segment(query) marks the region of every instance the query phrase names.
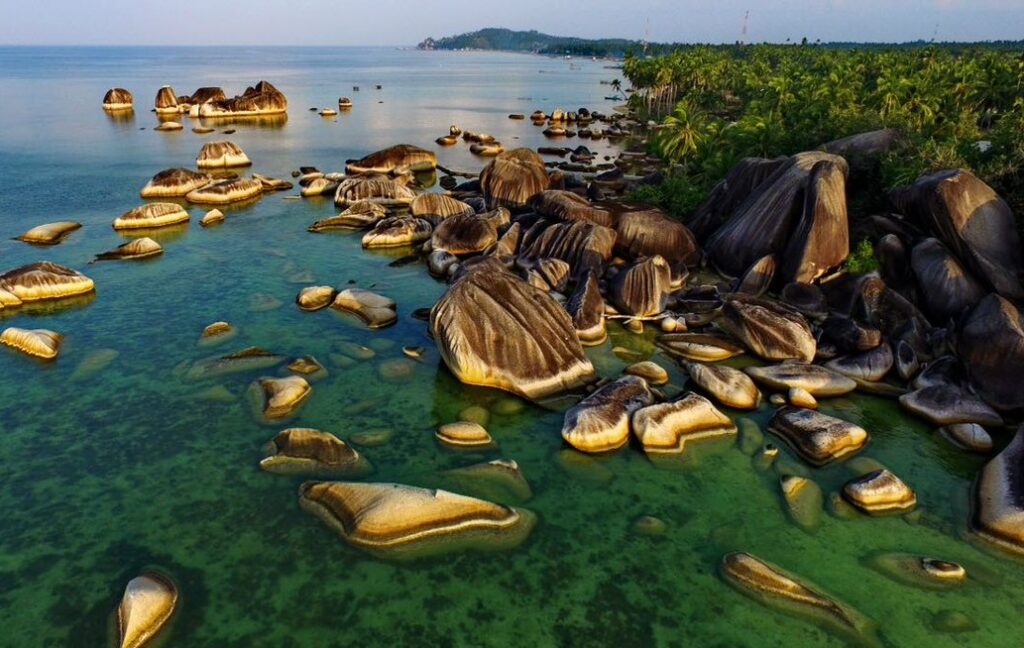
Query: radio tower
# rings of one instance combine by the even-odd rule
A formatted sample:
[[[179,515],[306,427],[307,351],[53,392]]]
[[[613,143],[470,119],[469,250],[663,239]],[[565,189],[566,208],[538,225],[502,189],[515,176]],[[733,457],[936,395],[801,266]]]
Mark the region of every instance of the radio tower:
[[[647,53],[648,45],[650,41],[650,21],[649,16],[646,20],[646,24],[645,33],[643,41],[643,50],[645,56]]]
[[[745,13],[742,23],[741,37],[740,41],[740,45],[745,45],[747,36],[747,30],[749,15],[749,9]]]

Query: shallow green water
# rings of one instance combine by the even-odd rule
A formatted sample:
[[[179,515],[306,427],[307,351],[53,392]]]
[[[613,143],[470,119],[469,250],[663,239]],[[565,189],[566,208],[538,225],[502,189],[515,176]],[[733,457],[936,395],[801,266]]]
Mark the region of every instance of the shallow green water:
[[[1020,563],[982,550],[966,534],[972,478],[984,460],[954,450],[887,400],[861,396],[824,401],[823,411],[860,423],[873,435],[864,455],[883,462],[917,490],[920,516],[842,521],[825,513],[815,534],[797,528],[785,513],[775,471],[760,471],[730,440],[693,446],[681,463],[655,466],[633,447],[606,458],[584,460],[561,445],[562,414],[528,407],[516,415],[493,415],[488,428],[501,448],[479,456],[450,452],[434,442],[433,429],[470,405],[492,406],[505,395],[460,385],[445,371],[413,310],[431,306],[444,289],[419,264],[389,267],[396,254],[364,254],[355,235],[309,235],[306,224],[335,212],[328,200],[290,201],[277,194],[228,215],[226,224],[206,231],[198,223],[161,237],[167,252],[154,262],[86,264],[92,256],[124,241],[108,227],[114,217],[140,202],[136,192],[153,172],[192,161],[203,139],[191,133],[155,134],[153,117],[142,109],[128,122],[110,121],[97,106],[107,86],[126,85],[146,107],[159,84],[171,82],[181,94],[201,85],[223,84],[230,93],[262,77],[288,94],[293,110],[280,129],[240,125],[233,137],[256,162],[252,170],[282,177],[302,163],[340,170],[344,160],[399,141],[427,145],[452,122],[535,147],[543,139],[531,125],[506,120],[505,113],[584,105],[608,108],[597,80],[616,74],[592,62],[573,72],[565,62],[511,55],[422,53],[385,50],[122,50],[0,49],[0,94],[7,98],[0,134],[2,238],[0,252],[4,269],[44,258],[83,270],[97,282],[97,295],[89,304],[52,313],[4,315],[4,325],[51,328],[68,335],[59,361],[43,365],[3,349],[0,363],[0,646],[100,646],[112,640],[111,616],[126,581],[148,566],[167,570],[181,586],[182,602],[164,646],[518,645],[841,646],[843,641],[807,622],[766,609],[723,584],[715,569],[724,552],[745,550],[808,578],[876,620],[888,646],[1016,646],[1024,635],[1024,570]],[[251,345],[291,356],[313,354],[330,371],[290,425],[316,426],[345,438],[382,427],[395,432],[389,444],[361,449],[376,468],[373,480],[445,487],[442,471],[502,456],[519,462],[535,496],[526,504],[541,520],[526,544],[507,553],[466,553],[397,565],[352,549],[296,504],[299,479],[259,471],[260,447],[285,425],[266,426],[254,419],[242,394],[259,371],[196,384],[180,378],[180,363]],[[398,300],[399,325],[371,333],[332,313],[302,313],[291,303],[300,286],[312,283],[343,284],[351,280]],[[972,578],[959,590],[932,592],[897,584],[862,563],[885,550],[920,553],[966,564]],[[86,226],[56,248],[34,248],[8,239],[34,224],[77,219]],[[652,355],[651,341],[615,329],[608,345],[589,351],[603,375],[614,376],[627,364],[610,352],[618,344]],[[405,382],[385,382],[377,372],[381,363],[402,357],[402,345],[424,345],[430,351]],[[238,338],[213,349],[196,346],[202,327],[222,318],[241,329]],[[330,104],[362,84],[354,113],[326,123],[305,108]],[[931,629],[931,616],[943,610],[963,611],[979,629],[953,635]],[[853,474],[844,466],[809,471],[826,492],[836,490]],[[75,372],[84,358],[101,349],[117,349],[117,359],[91,376]],[[664,537],[648,538],[631,530],[639,515],[655,515],[668,525]],[[342,340],[374,347],[376,357],[351,364],[337,356]],[[475,170],[481,165],[460,146],[439,152],[443,164]],[[278,309],[254,312],[251,299],[261,293],[282,301]],[[231,401],[204,401],[198,394],[219,384],[232,393]],[[673,373],[671,394],[684,387],[683,374],[665,357],[653,355]]]

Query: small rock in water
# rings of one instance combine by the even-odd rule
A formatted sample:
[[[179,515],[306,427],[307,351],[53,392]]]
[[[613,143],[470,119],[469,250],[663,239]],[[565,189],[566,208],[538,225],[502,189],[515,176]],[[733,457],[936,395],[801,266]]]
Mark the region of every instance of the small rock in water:
[[[789,389],[788,396],[788,400],[789,404],[795,407],[810,409],[817,409],[817,402],[814,397],[807,390],[797,387]]]
[[[411,358],[418,360],[422,359],[425,352],[425,348],[421,346],[403,346],[402,349],[403,354]]]
[[[667,531],[667,524],[659,518],[649,515],[642,515],[635,519],[632,525],[633,531],[639,535],[654,537],[661,537],[665,535]]]
[[[151,571],[134,578],[127,584],[117,612],[120,648],[142,648],[154,638],[166,624],[174,612],[178,599],[178,590],[169,578]]]
[[[221,210],[217,209],[212,209],[203,216],[200,221],[200,226],[206,227],[223,222],[225,220],[225,216]]]
[[[248,310],[251,312],[264,312],[280,308],[284,303],[272,295],[264,293],[256,293],[250,297]]]
[[[326,377],[328,373],[325,367],[313,356],[303,356],[295,359],[286,366],[287,370],[296,375],[301,375],[309,381],[317,381]]]
[[[964,613],[956,610],[945,609],[939,611],[932,615],[930,622],[931,627],[939,632],[950,633],[960,633],[976,631],[979,627],[971,618]]]
[[[296,302],[300,309],[307,311],[315,311],[325,308],[331,304],[335,297],[336,293],[333,287],[329,286],[310,286],[301,289],[296,298]]]
[[[104,369],[108,366],[119,356],[119,352],[114,349],[100,349],[91,352],[78,364],[71,377],[72,380],[82,380],[91,377]]]
[[[814,466],[819,467],[847,457],[860,451],[868,441],[868,433],[862,428],[852,423],[808,409],[792,408],[784,408],[776,412],[769,424],[769,430],[782,438],[806,461]]]
[[[414,376],[416,368],[416,363],[406,358],[393,358],[382,361],[377,368],[378,375],[383,379],[390,382],[396,382],[408,380]]]
[[[158,126],[153,129],[156,131],[179,131],[183,129],[183,125],[181,123],[174,121],[168,121],[162,123]]]
[[[490,420],[490,413],[488,409],[478,405],[472,405],[461,410],[458,415],[458,420],[477,424],[481,426],[487,426]]]
[[[862,511],[871,515],[880,515],[894,513],[904,513],[910,511],[916,506],[917,500],[915,492],[895,475],[886,469],[870,473],[847,483],[843,489],[843,494],[849,502]]]
[[[828,511],[835,517],[842,520],[847,520],[856,518],[860,515],[857,510],[848,502],[843,497],[837,490],[829,493],[827,501]]]
[[[962,566],[953,562],[906,553],[885,553],[873,556],[865,561],[868,566],[900,583],[913,586],[932,589],[947,589],[961,585],[967,580],[967,570]]]
[[[483,450],[494,449],[496,445],[492,438],[484,427],[478,424],[462,421],[442,425],[437,431],[435,435],[440,442],[450,447],[460,449]]]
[[[332,305],[336,309],[355,314],[371,329],[381,328],[394,324],[397,320],[396,303],[387,297],[365,290],[354,288],[349,288],[338,293]]]
[[[46,360],[51,360],[57,358],[64,336],[56,332],[44,329],[36,329],[32,330],[13,327],[7,327],[0,336],[0,343],[13,348],[25,354]]]
[[[336,350],[341,354],[356,360],[368,360],[376,357],[376,353],[372,348],[352,342],[344,340],[335,343]]]
[[[259,407],[263,418],[267,421],[273,421],[285,419],[294,414],[312,392],[312,388],[304,377],[294,375],[282,378],[275,378],[265,377],[259,379],[250,386],[249,396],[254,404]]]
[[[798,526],[807,531],[814,531],[820,526],[823,504],[823,494],[821,488],[812,480],[802,477],[789,475],[782,478],[780,484],[790,517]]]
[[[771,468],[778,457],[779,453],[778,447],[771,443],[766,443],[759,448],[753,461],[754,468],[760,471],[765,471]]]
[[[644,379],[651,385],[663,385],[669,382],[669,374],[665,369],[656,363],[651,361],[643,361],[626,367],[623,372],[628,375],[632,375],[640,377]]]
[[[238,332],[236,328],[224,321],[217,321],[205,327],[202,332],[199,341],[199,346],[207,347],[219,345],[232,339],[236,336]]]
[[[777,407],[785,406],[786,402],[786,397],[780,394],[771,394],[769,397],[769,403]]]
[[[234,402],[237,398],[223,385],[214,385],[195,394],[195,397],[199,400],[209,402],[221,402],[225,403]]]
[[[365,447],[374,447],[387,444],[394,437],[394,431],[389,429],[376,429],[352,434],[350,438],[352,442]]]
[[[512,397],[504,397],[497,400],[491,408],[494,413],[501,416],[510,416],[518,414],[525,410],[525,405],[522,400]]]

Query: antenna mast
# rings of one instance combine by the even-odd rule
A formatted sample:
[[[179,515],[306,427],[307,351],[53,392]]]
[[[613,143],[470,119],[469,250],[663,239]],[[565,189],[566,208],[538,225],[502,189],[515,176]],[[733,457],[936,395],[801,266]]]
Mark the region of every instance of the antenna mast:
[[[645,33],[643,41],[643,51],[645,55],[646,55],[650,38],[650,20],[648,15],[646,20],[646,24]]]
[[[741,37],[740,41],[740,45],[745,45],[747,37],[747,31],[749,15],[749,9],[745,13],[742,23]]]

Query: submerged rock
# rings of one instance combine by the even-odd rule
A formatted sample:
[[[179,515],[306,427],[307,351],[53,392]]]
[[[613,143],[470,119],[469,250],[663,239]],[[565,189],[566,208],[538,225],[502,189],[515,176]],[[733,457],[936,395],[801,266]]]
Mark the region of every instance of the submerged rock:
[[[130,260],[147,258],[159,255],[163,253],[163,249],[161,245],[152,239],[147,237],[143,237],[121,245],[113,250],[96,255],[96,260]]]
[[[71,376],[71,380],[75,381],[88,379],[106,368],[119,357],[120,352],[114,349],[99,349],[91,352],[79,362]]]
[[[149,644],[170,619],[175,609],[178,599],[178,590],[168,578],[153,572],[147,572],[129,581],[126,587],[117,611],[120,648],[141,648]]]
[[[749,554],[739,552],[727,554],[723,557],[720,569],[725,580],[744,594],[768,606],[785,613],[807,618],[854,641],[870,645],[876,645],[874,624],[856,610],[822,592],[812,585],[804,583],[784,571]]]
[[[809,531],[815,530],[820,526],[824,502],[824,495],[819,485],[809,478],[793,475],[785,475],[779,480],[788,513],[793,522],[803,529]]]
[[[204,380],[230,374],[266,369],[282,364],[286,358],[257,347],[251,347],[226,355],[203,359],[196,362],[186,371],[185,377],[190,380]]]
[[[804,460],[813,465],[819,467],[847,457],[860,451],[867,443],[869,439],[868,433],[861,427],[849,422],[829,416],[813,410],[786,407],[781,409],[774,415],[769,424],[769,430],[784,439]]]
[[[973,525],[980,536],[1002,548],[1017,553],[1024,553],[1024,426],[1020,426],[1009,444],[981,470],[975,491],[976,497]]]
[[[745,344],[754,353],[765,360],[779,360],[794,359],[809,362],[814,358],[816,350],[816,342],[809,325],[803,316],[770,302],[759,300],[733,298],[725,302],[721,324],[725,330]]]
[[[262,184],[258,180],[250,178],[237,178],[213,182],[190,192],[186,196],[186,200],[192,203],[201,204],[212,204],[221,205],[248,200],[260,196],[263,192]]]
[[[849,482],[843,487],[842,494],[852,504],[863,512],[873,515],[878,515],[907,512],[916,507],[917,500],[915,492],[895,475],[886,469],[871,472]]]
[[[964,567],[956,563],[907,553],[885,553],[873,556],[867,560],[866,564],[889,578],[906,585],[930,589],[948,589],[962,585],[967,580],[967,572]]]
[[[217,321],[206,326],[203,330],[200,337],[200,346],[211,346],[222,343],[231,339],[237,335],[237,329],[224,321]]]
[[[281,378],[264,377],[257,380],[249,390],[260,404],[263,418],[267,420],[276,420],[286,418],[296,411],[312,392],[312,388],[304,377],[294,375]]]
[[[814,397],[824,397],[844,395],[856,389],[857,383],[853,380],[826,367],[802,362],[788,362],[780,364],[758,367],[749,367],[744,371],[756,381],[770,388],[781,391],[787,391],[793,388],[804,389]]]
[[[433,229],[428,221],[417,218],[401,216],[386,218],[376,223],[373,229],[365,234],[362,239],[362,248],[385,248],[406,246],[422,242],[430,238]]]
[[[94,291],[94,281],[75,270],[50,262],[45,261],[25,265],[0,275],[0,291],[6,292],[7,296],[0,296],[5,306],[14,305],[23,302],[64,298],[87,293]]]
[[[721,412],[708,400],[702,396],[692,393],[688,393],[678,400],[643,407],[632,414],[632,425],[634,433],[648,454],[683,454],[687,443],[712,438],[736,434],[737,429],[730,419]]]
[[[398,144],[363,157],[359,160],[349,162],[346,166],[346,172],[350,174],[389,173],[400,167],[407,167],[416,170],[426,170],[435,168],[437,161],[436,156],[433,152],[407,144]]]
[[[631,417],[635,411],[652,404],[654,397],[644,379],[634,376],[626,376],[600,388],[566,412],[562,433],[563,439],[575,449],[590,453],[599,453],[619,449],[628,442]]]
[[[394,484],[329,482],[306,482],[300,488],[300,506],[318,516],[352,546],[387,558],[408,558],[467,549],[488,550],[509,549],[517,546],[526,539],[536,522],[535,516],[530,512],[448,492]]]
[[[350,288],[339,292],[332,303],[333,308],[355,314],[371,329],[382,328],[394,324],[397,320],[396,304],[394,300],[370,291],[354,288]]]
[[[242,149],[236,144],[227,140],[204,143],[196,159],[196,166],[201,169],[210,168],[224,168],[246,166],[250,166],[252,162]]]
[[[495,448],[496,444],[485,428],[479,423],[460,421],[454,423],[450,423],[440,426],[435,434],[436,438],[442,443],[453,448],[472,450],[486,450]]]
[[[7,327],[0,335],[0,343],[9,346],[26,354],[47,360],[51,360],[57,357],[64,336],[56,332],[44,329],[31,330],[14,327]]]
[[[532,498],[532,489],[523,475],[518,463],[514,460],[498,459],[487,462],[445,471],[444,476],[447,480],[480,496],[501,501],[512,500],[522,502]]]
[[[922,388],[899,397],[899,402],[904,409],[938,426],[966,423],[976,423],[982,425],[1002,425],[1002,417],[984,402],[955,386],[939,384]]]
[[[594,367],[584,354],[569,316],[559,303],[509,272],[501,271],[480,271],[470,269],[450,286],[431,311],[430,327],[442,358],[454,375],[463,383],[495,387],[532,399],[539,399],[581,386],[595,378]]]
[[[716,365],[706,365],[694,362],[683,361],[683,365],[695,384],[708,393],[717,401],[727,407],[744,410],[752,410],[757,408],[761,401],[761,394],[748,375],[737,369],[729,367]]]
[[[315,429],[303,428],[289,428],[277,434],[267,447],[268,456],[260,461],[260,467],[265,471],[282,474],[335,475],[358,476],[367,474],[372,471],[370,464],[355,450],[332,434]]]
[[[340,183],[337,181],[329,179],[325,177],[321,177],[313,180],[308,184],[302,187],[299,194],[303,197],[313,197],[325,195],[334,195]]]
[[[178,204],[157,202],[143,205],[124,213],[113,221],[113,229],[120,230],[150,228],[156,228],[174,225],[186,222],[190,219],[188,212]]]
[[[68,235],[82,226],[79,222],[64,221],[44,224],[34,227],[17,237],[18,240],[28,243],[40,245],[55,245],[59,243]]]
[[[673,333],[660,336],[657,340],[657,344],[672,355],[699,362],[716,362],[728,359],[744,353],[744,349],[725,337],[718,335],[694,333]]]

